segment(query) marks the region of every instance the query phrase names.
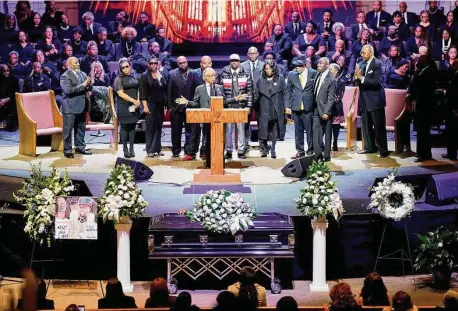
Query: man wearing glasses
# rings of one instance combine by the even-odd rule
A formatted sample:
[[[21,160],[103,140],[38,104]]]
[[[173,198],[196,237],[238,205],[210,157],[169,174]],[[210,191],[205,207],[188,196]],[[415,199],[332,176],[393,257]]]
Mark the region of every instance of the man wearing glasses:
[[[200,131],[200,124],[186,124],[186,105],[179,105],[176,101],[177,99],[182,97],[190,101],[194,96],[195,91],[197,86],[200,84],[198,76],[188,67],[187,57],[181,56],[177,58],[178,68],[171,71],[168,86],[167,96],[169,109],[171,107],[171,123],[172,149],[173,157],[175,158],[179,157],[182,148],[181,145],[181,139],[183,127],[186,129],[185,138],[184,151],[186,155],[183,160],[187,161],[195,159],[199,143],[197,127]]]
[[[223,67],[219,80],[223,87],[225,97],[228,98],[227,103],[228,108],[251,108],[253,105],[253,85],[250,72],[245,70],[240,64],[240,57],[237,53],[230,56],[230,65]],[[226,143],[225,148],[226,150],[225,159],[232,159],[233,145],[233,136],[236,134],[234,130],[237,126],[238,138],[237,142],[238,158],[242,159],[246,159],[245,150],[245,123],[240,123],[234,124],[228,123],[226,129]]]
[[[85,125],[86,117],[85,113],[87,108],[88,101],[87,92],[92,89],[92,79],[80,70],[80,64],[78,59],[74,57],[70,57],[67,62],[68,66],[68,70],[60,77],[60,84],[62,91],[62,104],[61,111],[63,115],[63,128],[64,150],[64,156],[67,158],[73,158],[74,156],[72,150],[72,129],[74,130],[75,142],[75,153],[86,155],[90,155],[91,153],[85,149],[86,146],[84,140],[86,127]]]

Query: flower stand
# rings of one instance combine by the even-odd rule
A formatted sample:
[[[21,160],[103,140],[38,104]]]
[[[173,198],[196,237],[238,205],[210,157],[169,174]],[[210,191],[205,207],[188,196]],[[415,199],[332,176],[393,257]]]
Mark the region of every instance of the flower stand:
[[[326,232],[328,225],[328,221],[322,217],[312,219],[311,224],[313,231],[313,278],[312,283],[310,286],[310,292],[329,292],[329,287],[326,281]]]
[[[133,292],[133,285],[131,284],[130,273],[130,232],[132,225],[130,218],[126,217],[121,217],[119,223],[114,226],[117,231],[117,277],[121,283],[123,288],[123,292]]]

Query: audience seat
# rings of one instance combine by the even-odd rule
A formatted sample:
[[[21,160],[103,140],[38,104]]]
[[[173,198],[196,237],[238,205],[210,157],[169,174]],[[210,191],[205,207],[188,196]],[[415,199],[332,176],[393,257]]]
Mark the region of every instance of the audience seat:
[[[379,49],[380,41],[373,41],[374,44],[377,52],[378,54]]]
[[[345,29],[345,35],[347,39],[348,37],[348,40],[351,36],[351,26],[346,26]]]
[[[108,98],[110,106],[110,109],[112,117],[112,123],[108,123],[108,124],[100,122],[94,122],[90,121],[90,116],[88,112],[86,115],[86,131],[100,131],[104,130],[107,131],[111,131],[110,143],[110,147],[117,151],[118,149],[118,141],[119,143],[118,134],[118,119],[116,111],[114,104],[114,98],[113,89],[110,87],[108,87]]]
[[[359,88],[352,86],[346,86],[344,94],[342,100],[343,104],[343,108],[345,119],[345,123],[340,124],[346,129],[346,146],[347,150],[351,150],[356,148],[357,134],[357,117],[359,94]]]
[[[148,53],[148,42],[142,42],[140,43],[141,47],[141,53]]]
[[[404,145],[409,151],[410,149],[410,118],[407,117],[406,104],[405,99],[407,94],[407,90],[389,89],[385,89],[386,103],[385,111],[386,123],[386,128],[387,132],[394,132],[395,136],[395,153],[402,153]]]
[[[109,70],[110,73],[114,73],[119,71],[119,66],[117,61],[111,61],[107,62]]]
[[[56,103],[54,91],[53,90],[30,93],[15,93],[18,114],[19,128],[19,154],[34,157],[36,157],[36,150],[37,136],[48,135],[52,135],[51,147],[51,151],[63,151],[63,118]]]

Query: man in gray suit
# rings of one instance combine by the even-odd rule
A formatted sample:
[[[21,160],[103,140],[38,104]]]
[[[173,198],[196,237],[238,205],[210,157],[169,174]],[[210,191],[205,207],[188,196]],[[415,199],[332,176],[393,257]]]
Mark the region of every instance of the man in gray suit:
[[[251,75],[253,86],[253,99],[254,97],[255,90],[257,82],[260,78],[262,73],[263,65],[264,67],[264,61],[258,60],[259,54],[258,49],[253,46],[248,49],[247,55],[249,59],[241,64],[245,71],[250,73]],[[252,118],[252,110],[248,118],[248,122],[245,126],[245,147],[244,154],[248,151],[249,147],[249,143],[251,135],[250,134],[250,122]],[[258,115],[259,109],[259,103],[253,102],[253,108]]]
[[[64,154],[66,158],[73,158],[74,156],[72,152],[72,136],[71,138],[72,129],[74,130],[75,144],[75,153],[89,155],[92,153],[85,149],[85,144],[84,140],[86,127],[85,124],[86,118],[86,114],[85,114],[88,102],[88,96],[87,92],[92,88],[92,80],[84,72],[80,71],[80,64],[78,59],[74,57],[70,57],[67,61],[68,69],[60,78],[60,84],[62,91],[62,102],[61,111],[63,115],[63,126]]]
[[[313,136],[312,132],[313,124],[314,101],[313,94],[317,71],[310,68],[306,68],[306,61],[304,56],[299,56],[292,64],[297,67],[287,75],[287,83],[285,93],[285,113],[293,116],[295,131],[295,142],[297,153],[291,159],[296,159],[304,156],[313,154]],[[307,138],[307,150],[304,149],[304,131],[306,132]]]
[[[335,103],[336,81],[329,68],[329,59],[323,56],[318,63],[318,71],[320,72],[316,80],[314,88],[314,92],[315,106],[313,118],[313,143],[314,151],[318,159],[326,162],[330,161],[332,125],[332,110]],[[325,143],[323,146],[323,136],[325,136]]]
[[[211,68],[207,68],[202,72],[204,84],[197,86],[193,100],[191,101],[186,100],[183,96],[180,98],[176,99],[176,103],[181,105],[185,105],[191,108],[211,108],[211,100],[210,102],[212,96],[218,96],[225,97],[223,88],[221,85],[215,84],[216,78],[216,72]],[[205,146],[202,146],[201,150],[204,150],[206,155],[206,167],[209,168],[211,167],[211,149],[210,145],[211,141],[210,134],[211,132],[210,123],[203,123],[203,130],[204,134],[207,138],[205,142]]]

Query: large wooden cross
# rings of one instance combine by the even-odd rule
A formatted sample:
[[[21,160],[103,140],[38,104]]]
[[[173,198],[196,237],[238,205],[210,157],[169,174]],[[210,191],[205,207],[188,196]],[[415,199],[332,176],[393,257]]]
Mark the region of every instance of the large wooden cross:
[[[241,183],[240,174],[230,173],[224,171],[224,123],[246,123],[248,120],[248,109],[223,109],[223,97],[211,97],[211,109],[202,108],[186,110],[186,123],[210,123],[211,131],[211,169],[207,169],[198,171],[194,174],[194,183]]]

